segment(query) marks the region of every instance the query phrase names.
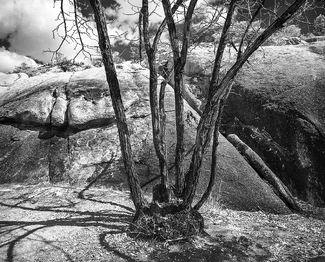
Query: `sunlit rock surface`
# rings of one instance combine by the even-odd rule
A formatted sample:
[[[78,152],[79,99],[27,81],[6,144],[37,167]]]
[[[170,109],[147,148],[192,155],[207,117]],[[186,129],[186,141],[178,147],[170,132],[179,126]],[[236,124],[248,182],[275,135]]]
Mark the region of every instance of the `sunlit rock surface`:
[[[41,182],[66,183],[83,186],[95,180],[97,185],[112,186],[118,188],[126,188],[126,178],[124,174],[114,114],[103,68],[94,68],[79,72],[49,73],[13,81],[8,85],[1,85],[0,112],[0,183],[37,183]],[[277,213],[289,213],[288,209],[267,184],[263,182],[237,151],[224,137],[220,135],[220,142],[218,158],[218,177],[214,192],[215,204],[241,210],[262,210]],[[142,183],[158,175],[158,162],[154,152],[151,130],[151,120],[148,89],[149,71],[136,64],[124,63],[116,67],[130,131],[134,157],[139,176]],[[175,133],[174,99],[173,88],[166,86],[167,140],[170,166],[174,164]],[[187,152],[194,144],[199,115],[185,102],[186,125],[185,142]],[[209,178],[210,158],[208,153],[204,161],[198,192],[203,192]],[[188,167],[191,155],[188,154],[186,162]]]

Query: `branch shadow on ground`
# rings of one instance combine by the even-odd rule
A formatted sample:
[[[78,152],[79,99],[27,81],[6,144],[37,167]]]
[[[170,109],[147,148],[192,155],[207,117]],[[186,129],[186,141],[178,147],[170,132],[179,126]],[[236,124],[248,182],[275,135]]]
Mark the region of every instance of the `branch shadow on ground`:
[[[5,240],[0,243],[0,247],[5,249],[7,262],[13,262],[16,260],[15,255],[15,249],[18,243],[27,238],[28,239],[34,234],[39,231],[56,226],[65,227],[81,227],[85,228],[94,227],[101,227],[105,230],[113,232],[125,232],[127,226],[132,221],[134,209],[112,201],[107,202],[94,200],[89,200],[109,204],[114,206],[118,206],[121,210],[109,210],[87,211],[76,210],[75,207],[76,203],[68,202],[68,204],[44,206],[36,206],[35,199],[31,202],[27,202],[33,199],[26,194],[22,194],[18,197],[10,198],[10,203],[0,202],[0,206],[4,207],[10,210],[19,210],[31,212],[32,217],[41,217],[41,212],[47,212],[47,216],[50,213],[52,218],[35,221],[35,218],[27,221],[23,220],[4,220],[0,221],[0,237]],[[42,242],[46,245],[50,245],[64,255],[66,261],[73,261],[71,254],[67,251],[44,238],[42,240],[38,235],[38,241]],[[123,258],[124,254],[116,254]],[[61,216],[58,218],[53,218],[53,216]],[[15,203],[12,203],[13,198]]]
[[[112,252],[117,256],[123,259],[128,262],[136,262],[139,261],[132,258],[132,257],[124,253],[113,247],[109,245],[105,239],[105,238],[107,235],[118,234],[123,233],[123,231],[105,231],[107,232],[102,232],[99,236],[99,241],[101,246],[107,250],[108,252]]]
[[[85,186],[78,194],[78,198],[81,199],[95,202],[104,204],[108,204],[123,208],[129,211],[134,213],[135,211],[135,210],[129,207],[124,206],[114,202],[108,201],[103,201],[96,199],[90,197],[85,194],[95,183],[99,181],[99,179],[105,175],[110,166],[114,161],[116,158],[116,157],[112,152],[111,158],[107,163],[104,169]]]

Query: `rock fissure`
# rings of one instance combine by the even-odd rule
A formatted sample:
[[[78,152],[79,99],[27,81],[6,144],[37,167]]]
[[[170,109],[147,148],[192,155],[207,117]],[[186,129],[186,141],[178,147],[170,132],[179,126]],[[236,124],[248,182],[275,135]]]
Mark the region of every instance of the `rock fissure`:
[[[52,106],[52,108],[49,115],[49,120],[51,125],[53,125],[52,122],[52,117],[53,111],[55,108],[57,101],[58,96],[57,91],[58,93],[57,89],[59,88],[55,88],[52,94],[52,97],[55,99],[54,102]]]
[[[135,119],[141,119],[151,116],[151,114],[144,114],[140,115],[134,115],[130,116],[130,118]]]
[[[303,120],[304,120],[310,124],[318,133],[318,134],[325,142],[325,131],[322,130],[319,126],[320,125],[318,125],[307,116],[300,112],[295,110],[295,112],[294,112],[299,120],[299,118]]]
[[[74,73],[72,73],[69,79],[67,84],[65,85],[64,90],[65,98],[67,102],[67,105],[65,113],[65,120],[68,126],[69,126],[69,117],[70,103],[70,99],[68,87],[70,83],[72,78],[74,75]],[[71,165],[71,146],[70,135],[68,134],[66,139],[67,143],[67,162],[68,160],[67,166],[70,167]]]

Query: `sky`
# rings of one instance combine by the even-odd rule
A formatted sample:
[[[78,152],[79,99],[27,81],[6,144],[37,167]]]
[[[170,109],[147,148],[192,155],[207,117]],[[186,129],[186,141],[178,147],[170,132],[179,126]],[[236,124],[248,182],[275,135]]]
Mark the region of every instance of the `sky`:
[[[24,61],[29,65],[35,65],[35,63],[30,57],[37,61],[50,62],[53,54],[43,51],[49,49],[54,50],[58,48],[61,42],[61,38],[57,35],[53,38],[53,31],[60,23],[56,20],[60,11],[60,1],[48,0],[0,0],[0,72],[10,72]],[[107,26],[110,36],[123,35],[123,37],[111,38],[112,45],[120,46],[127,45],[130,39],[134,38],[137,33],[132,31],[138,19],[134,12],[141,3],[141,0],[131,0],[133,7],[125,0],[104,0],[103,5],[108,15],[116,17],[116,19]],[[78,51],[73,44],[64,44],[60,50],[61,53],[69,59],[73,58]],[[80,5],[78,13],[87,19],[90,15],[89,8]],[[83,40],[87,45],[97,46],[97,40],[93,40],[83,34]],[[64,10],[67,12],[73,11],[73,7],[65,0]],[[152,20],[157,22],[161,20],[162,16],[155,15]],[[84,56],[80,56],[76,59],[83,62]],[[114,11],[116,4],[122,8]],[[95,29],[93,22],[89,25]],[[162,10],[156,11],[162,14]],[[59,32],[63,35],[63,29]],[[80,2],[86,2],[88,1],[80,0]]]
[[[60,46],[61,38],[52,32],[61,22],[57,20],[60,10],[60,1],[56,0],[0,0],[1,11],[0,12],[0,72],[11,72],[17,66],[24,62],[31,66],[36,66],[35,60],[43,62],[51,62],[52,54],[44,51],[49,49],[54,50]],[[108,17],[116,19],[110,21],[108,28],[112,43],[120,53],[128,46],[130,40],[137,36],[137,30],[134,30],[139,17],[135,13],[140,7],[142,0],[101,0]],[[73,58],[79,49],[73,44],[66,43],[61,47],[60,52],[69,59]],[[88,5],[79,5],[78,14],[86,19],[90,19],[91,9]],[[163,18],[163,9],[159,7],[151,18],[151,22],[160,22]],[[88,45],[97,46],[97,41],[88,37],[84,33],[83,38],[84,43]],[[64,0],[64,10],[72,13],[73,9],[68,0]],[[83,61],[84,57],[80,55],[76,60]],[[80,3],[87,3],[89,0],[79,0]],[[62,25],[58,33],[63,34]],[[276,0],[266,0],[270,4]],[[89,25],[94,28],[93,22]],[[153,4],[148,8],[153,9]],[[68,22],[68,27],[73,24]],[[87,58],[84,62],[88,62]]]

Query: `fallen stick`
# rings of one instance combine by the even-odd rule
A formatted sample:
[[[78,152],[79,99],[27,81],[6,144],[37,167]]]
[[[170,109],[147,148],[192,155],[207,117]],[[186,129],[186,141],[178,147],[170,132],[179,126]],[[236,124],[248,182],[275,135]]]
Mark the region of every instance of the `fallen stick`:
[[[273,172],[264,162],[258,154],[254,152],[251,148],[238,138],[238,136],[234,134],[231,134],[227,136],[228,141],[235,146],[236,149],[246,158],[249,163],[256,171],[260,177],[268,182],[273,188],[275,192],[284,202],[289,208],[295,211],[300,211],[300,209],[294,198],[289,190],[277,176]]]

